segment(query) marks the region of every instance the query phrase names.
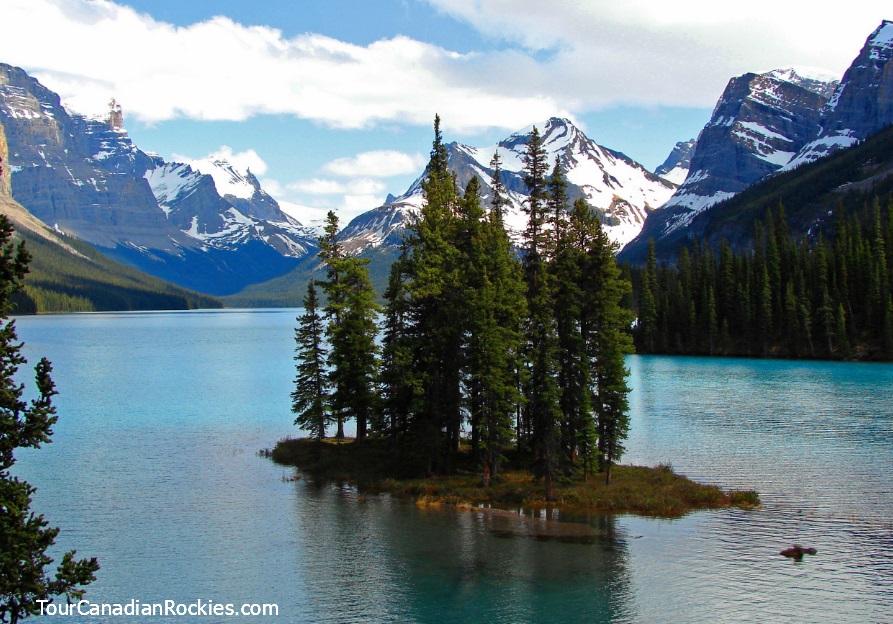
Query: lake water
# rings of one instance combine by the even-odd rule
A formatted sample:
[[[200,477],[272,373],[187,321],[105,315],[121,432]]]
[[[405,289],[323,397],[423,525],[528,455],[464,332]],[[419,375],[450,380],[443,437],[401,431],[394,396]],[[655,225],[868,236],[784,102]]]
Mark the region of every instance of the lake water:
[[[16,472],[38,488],[34,507],[62,530],[57,545],[99,558],[102,568],[86,596],[93,603],[162,602],[277,603],[279,617],[236,618],[256,622],[575,622],[893,622],[893,365],[635,356],[631,358],[631,432],[625,462],[652,465],[666,461],[686,476],[727,487],[757,489],[764,509],[699,512],[672,521],[618,515],[571,519],[586,539],[544,540],[535,528],[546,519],[427,509],[386,496],[360,496],[353,488],[309,483],[256,454],[296,431],[291,422],[295,310],[223,311],[68,315],[18,318],[17,327],[32,366],[44,354],[54,363],[59,418],[52,444],[21,454]],[[44,621],[217,622],[231,617],[54,617]],[[798,564],[777,554],[795,541],[819,550]]]

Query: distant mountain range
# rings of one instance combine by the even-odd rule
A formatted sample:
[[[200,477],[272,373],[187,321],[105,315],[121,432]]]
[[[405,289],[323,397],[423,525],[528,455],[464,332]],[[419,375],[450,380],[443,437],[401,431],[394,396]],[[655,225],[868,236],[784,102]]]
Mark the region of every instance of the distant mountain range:
[[[7,131],[13,198],[49,228],[87,242],[106,255],[158,277],[206,293],[288,304],[298,303],[291,291],[318,267],[315,229],[285,213],[250,171],[241,171],[225,160],[168,162],[135,146],[123,128],[123,111],[112,101],[107,118],[89,118],[65,109],[58,96],[20,69],[0,63],[0,123]],[[837,150],[853,147],[893,122],[893,22],[885,21],[875,30],[841,80],[794,68],[747,74],[731,79],[698,139],[678,143],[654,174],[623,154],[598,144],[567,119],[552,118],[537,124],[551,164],[557,157],[567,174],[571,199],[586,198],[627,260],[640,260],[651,237],[665,249],[700,232],[712,231],[707,222],[722,211],[725,201],[760,182],[810,163]],[[492,156],[498,153],[510,202],[506,223],[517,242],[525,225],[524,155],[532,125],[487,148],[448,143],[449,163],[461,187],[478,175],[484,201],[489,200]],[[346,223],[340,235],[346,250],[373,258],[382,276],[400,243],[404,227],[423,205],[422,171],[408,190]]]
[[[32,257],[24,290],[14,295],[15,313],[80,311],[212,308],[223,304],[213,297],[189,291],[116,262],[77,238],[66,236],[46,225],[13,199],[11,191],[11,171],[8,165],[8,149],[4,129],[0,124],[0,213],[13,223],[15,237],[24,240]]]

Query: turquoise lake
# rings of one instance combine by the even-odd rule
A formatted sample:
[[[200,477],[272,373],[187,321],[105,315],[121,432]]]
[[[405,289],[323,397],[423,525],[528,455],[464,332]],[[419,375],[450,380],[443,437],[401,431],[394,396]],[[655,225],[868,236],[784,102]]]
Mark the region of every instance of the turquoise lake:
[[[259,622],[893,622],[893,365],[631,356],[631,433],[623,462],[650,465],[666,463],[696,480],[760,492],[763,509],[698,512],[674,521],[625,516],[519,518],[492,513],[423,509],[385,495],[362,496],[351,487],[313,484],[257,455],[284,436],[297,434],[290,411],[296,310],[228,310],[21,317],[15,322],[31,366],[44,354],[53,362],[59,417],[52,445],[20,454],[15,472],[38,488],[34,508],[61,529],[58,552],[77,547],[80,556],[98,556],[102,569],[85,597],[93,603],[162,602],[277,603],[279,616],[234,618]],[[225,617],[144,617],[106,618],[47,616],[37,621],[214,622],[233,620]],[[586,540],[546,540],[535,528],[544,522],[566,522]],[[819,553],[796,564],[777,553],[795,542],[815,547]]]

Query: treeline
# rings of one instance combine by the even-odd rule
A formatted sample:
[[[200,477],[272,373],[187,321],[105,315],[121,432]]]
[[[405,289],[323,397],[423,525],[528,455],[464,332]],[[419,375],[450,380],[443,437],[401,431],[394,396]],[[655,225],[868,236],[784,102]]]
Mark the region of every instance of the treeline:
[[[13,314],[35,314],[59,312],[109,311],[220,308],[223,304],[216,298],[184,289],[145,274],[109,259],[85,243],[71,238],[65,238],[64,243],[76,251],[77,255],[22,228],[17,233],[25,242],[31,258],[29,272],[24,281],[24,288],[13,295]]]
[[[832,239],[791,238],[783,204],[755,224],[753,249],[736,253],[723,241],[718,251],[698,242],[680,250],[675,264],[657,264],[652,244],[645,267],[629,270],[634,287],[638,319],[634,334],[638,351],[646,353],[893,360],[893,200],[875,197],[866,210],[848,214],[843,210],[836,210]]]
[[[399,259],[392,265],[383,309],[376,303],[365,260],[345,254],[337,238],[338,218],[331,212],[319,248],[326,267],[326,306],[320,310],[315,284],[310,282],[296,333],[298,365],[293,404],[297,424],[321,440],[332,424],[341,438],[345,419],[355,420],[357,444],[370,435],[392,440],[392,447],[427,474],[454,472],[461,446],[467,446],[479,464],[485,486],[498,471],[508,449],[525,459],[551,496],[552,481],[562,475],[600,470],[610,482],[610,466],[620,458],[628,429],[625,354],[631,352],[631,313],[619,305],[631,287],[620,275],[613,248],[597,217],[583,200],[569,206],[566,178],[558,160],[550,172],[543,143],[536,128],[527,147],[525,177],[529,193],[523,259],[517,257],[502,221],[507,202],[498,155],[494,155],[489,210],[483,206],[478,178],[473,178],[461,193],[449,168],[437,117],[434,141],[423,187],[426,201],[417,219],[408,225]]]

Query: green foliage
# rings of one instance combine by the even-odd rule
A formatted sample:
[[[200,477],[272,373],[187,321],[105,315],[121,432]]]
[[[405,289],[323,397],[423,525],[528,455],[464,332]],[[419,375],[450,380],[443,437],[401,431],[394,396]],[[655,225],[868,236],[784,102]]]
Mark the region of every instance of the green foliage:
[[[325,439],[326,429],[331,420],[329,380],[325,366],[326,362],[325,329],[318,310],[318,301],[315,284],[311,279],[303,304],[305,312],[299,319],[299,325],[295,333],[296,346],[297,375],[295,381],[295,389],[292,393],[292,410],[296,415],[295,424],[306,430],[313,437],[319,440]]]
[[[632,345],[627,331],[632,318],[620,305],[630,291],[616,264],[613,248],[592,209],[581,200],[569,211],[563,169],[557,160],[551,178],[546,178],[545,150],[535,128],[527,151],[528,217],[523,261],[516,256],[502,220],[507,202],[498,155],[494,156],[491,205],[488,212],[481,204],[479,180],[474,176],[461,194],[449,169],[438,118],[424,187],[425,204],[408,226],[399,258],[392,266],[385,297],[381,364],[375,392],[369,390],[374,368],[373,326],[351,317],[351,307],[368,312],[375,309],[367,286],[362,286],[363,261],[345,256],[336,239],[337,221],[332,214],[319,248],[326,263],[331,375],[335,411],[358,415],[358,439],[366,435],[359,414],[368,413],[372,438],[387,438],[391,448],[427,475],[455,473],[461,455],[479,461],[484,488],[500,475],[505,455],[517,452],[540,480],[545,479],[547,499],[559,469],[570,475],[582,464],[586,474],[598,465],[609,479],[611,465],[620,458],[628,429],[624,357]],[[351,304],[349,292],[367,293]],[[470,447],[470,454],[459,453],[463,442]]]
[[[784,205],[766,213],[765,222],[758,221],[754,228],[754,249],[736,253],[722,240],[717,253],[701,241],[680,252],[678,264],[658,267],[652,261],[643,269],[631,269],[637,293],[639,321],[636,333],[637,346],[641,352],[847,359],[893,360],[893,256],[890,252],[893,217],[893,199],[876,197],[855,213],[839,205],[829,241],[821,234],[813,241],[792,236]],[[657,307],[651,313],[648,305],[652,297]]]
[[[330,346],[329,357],[330,379],[333,389],[331,403],[338,423],[337,438],[344,438],[343,423],[345,418],[355,418],[358,439],[365,438],[370,420],[374,418],[378,408],[376,390],[378,367],[376,338],[378,305],[366,265],[368,261],[345,254],[337,238],[338,218],[331,210],[328,214],[324,235],[320,239],[320,256],[326,263],[327,279],[322,285],[328,299],[325,311],[328,319],[327,336]]]
[[[12,226],[4,215],[0,217],[0,320],[3,324],[0,328],[0,621],[12,623],[39,612],[39,602],[63,595],[70,600],[83,596],[83,586],[95,580],[94,574],[99,567],[96,559],[74,560],[75,551],[66,553],[52,578],[44,569],[54,561],[46,553],[53,545],[60,529],[49,527],[45,518],[30,511],[34,488],[11,474],[17,448],[37,448],[51,441],[52,428],[58,418],[51,400],[57,392],[50,375],[52,367],[44,357],[35,368],[35,383],[38,397],[29,402],[22,399],[24,388],[13,379],[19,367],[26,362],[21,353],[22,344],[18,343],[14,322],[6,319],[11,307],[11,297],[20,290],[27,271],[30,255],[22,241],[17,245],[11,244]]]
[[[84,242],[59,235],[61,243],[73,249],[75,254],[24,229],[15,234],[27,242],[32,258],[29,272],[20,291],[13,298],[13,314],[66,312],[173,309],[218,308],[223,306],[218,299],[178,287],[111,260]]]

